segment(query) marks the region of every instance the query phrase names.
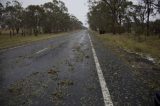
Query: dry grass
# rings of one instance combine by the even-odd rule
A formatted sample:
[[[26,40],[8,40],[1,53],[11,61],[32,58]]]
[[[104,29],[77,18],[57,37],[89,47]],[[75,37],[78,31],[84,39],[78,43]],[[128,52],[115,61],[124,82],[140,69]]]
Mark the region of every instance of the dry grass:
[[[100,35],[96,33],[97,37],[102,41],[105,43],[109,43],[111,44],[125,49],[128,50],[135,52],[141,53],[145,54],[150,55],[155,58],[159,58],[160,60],[160,39],[158,37],[154,36],[147,37],[145,40],[143,36],[141,36],[141,40],[138,40],[140,39],[134,36],[129,34],[130,35],[124,34],[120,35],[116,35],[108,34]],[[143,37],[143,41],[142,39]]]
[[[68,86],[73,85],[73,81],[71,80],[62,80],[57,84],[63,86]]]
[[[30,36],[26,36],[24,37],[19,35],[19,36],[10,37],[10,36],[5,34],[1,35],[0,36],[0,49],[8,48],[13,47],[24,44],[36,41],[50,39],[50,38],[54,38],[60,36],[66,35],[68,33],[60,33],[58,34],[43,34],[36,36],[32,35]]]

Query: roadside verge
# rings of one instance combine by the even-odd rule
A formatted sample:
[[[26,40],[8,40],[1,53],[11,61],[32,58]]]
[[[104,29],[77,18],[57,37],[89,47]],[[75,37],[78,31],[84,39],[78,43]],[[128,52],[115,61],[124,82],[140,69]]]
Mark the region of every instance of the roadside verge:
[[[45,40],[46,40],[59,37],[71,34],[72,33],[77,32],[77,29],[76,31],[66,32],[55,34],[42,34],[38,36],[32,36],[34,35],[30,36],[21,37],[23,36],[17,36],[10,38],[9,35],[0,35],[0,51],[4,51],[8,49],[12,49],[20,47],[22,47],[31,43],[40,41]]]

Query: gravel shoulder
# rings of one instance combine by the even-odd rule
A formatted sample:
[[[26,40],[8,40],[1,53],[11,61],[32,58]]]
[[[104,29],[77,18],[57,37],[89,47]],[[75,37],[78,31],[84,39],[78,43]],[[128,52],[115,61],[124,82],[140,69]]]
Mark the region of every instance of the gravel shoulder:
[[[159,71],[153,68],[154,66],[149,63],[148,63],[139,57],[125,52],[122,50],[118,48],[116,48],[112,45],[108,44],[107,46],[105,41],[105,44],[100,40],[96,36],[92,35],[93,44],[94,44],[98,58],[102,68],[105,78],[108,87],[111,95],[111,97],[115,106],[152,106],[154,105],[153,100],[153,96],[156,91],[160,90],[159,82],[160,78],[159,79],[160,74]],[[134,67],[133,65],[134,62]],[[137,66],[142,66],[140,67]]]

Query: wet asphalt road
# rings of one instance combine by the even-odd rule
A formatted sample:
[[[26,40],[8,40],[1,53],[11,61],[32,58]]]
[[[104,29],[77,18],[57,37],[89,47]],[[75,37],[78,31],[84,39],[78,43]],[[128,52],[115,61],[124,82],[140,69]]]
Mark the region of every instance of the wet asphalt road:
[[[0,89],[1,93],[0,100],[1,106],[55,106],[53,105],[62,106],[80,106],[84,105],[89,106],[102,106],[104,105],[101,91],[98,79],[94,62],[90,45],[89,39],[86,31],[80,31],[75,33],[54,39],[52,39],[35,43],[22,47],[10,50],[4,51],[6,52],[1,52],[0,57],[1,76],[0,77]]]
[[[93,56],[90,43],[88,36],[88,31],[79,31],[74,33],[52,39],[36,42],[30,44],[25,46],[0,52],[0,106],[104,106],[103,98],[97,74]],[[91,37],[95,46],[95,49],[103,71],[105,79],[113,101],[114,106],[153,106],[152,100],[150,99],[150,95],[145,86],[134,77],[130,71],[131,69],[127,66],[117,57],[108,49],[104,49],[100,42],[93,37]]]

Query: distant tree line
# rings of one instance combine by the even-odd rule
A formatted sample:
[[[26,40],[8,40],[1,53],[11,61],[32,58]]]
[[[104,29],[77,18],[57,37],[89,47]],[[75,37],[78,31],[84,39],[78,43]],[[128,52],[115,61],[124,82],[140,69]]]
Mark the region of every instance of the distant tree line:
[[[88,21],[89,25],[92,30],[98,31],[101,33],[113,33],[113,34],[126,32],[131,33],[131,32],[136,34],[134,35],[138,35],[142,34],[148,36],[152,34],[153,35],[160,35],[160,0],[140,0],[138,4],[133,4],[132,1],[124,0],[89,0],[89,10],[90,10],[87,16],[88,16]],[[150,20],[152,16],[153,19],[153,17],[157,20],[152,21]]]
[[[64,2],[63,2],[59,0],[53,0],[52,2],[48,2],[42,5],[29,5],[28,7],[24,8],[22,7],[21,3],[15,0],[16,1],[9,2],[8,0],[5,5],[5,6],[0,3],[0,29],[8,29],[11,36],[13,36],[17,34],[20,34],[24,36],[27,35],[31,35],[33,34],[37,36],[40,33],[54,33],[67,31],[79,29],[83,28],[82,23],[74,16],[69,14]]]

